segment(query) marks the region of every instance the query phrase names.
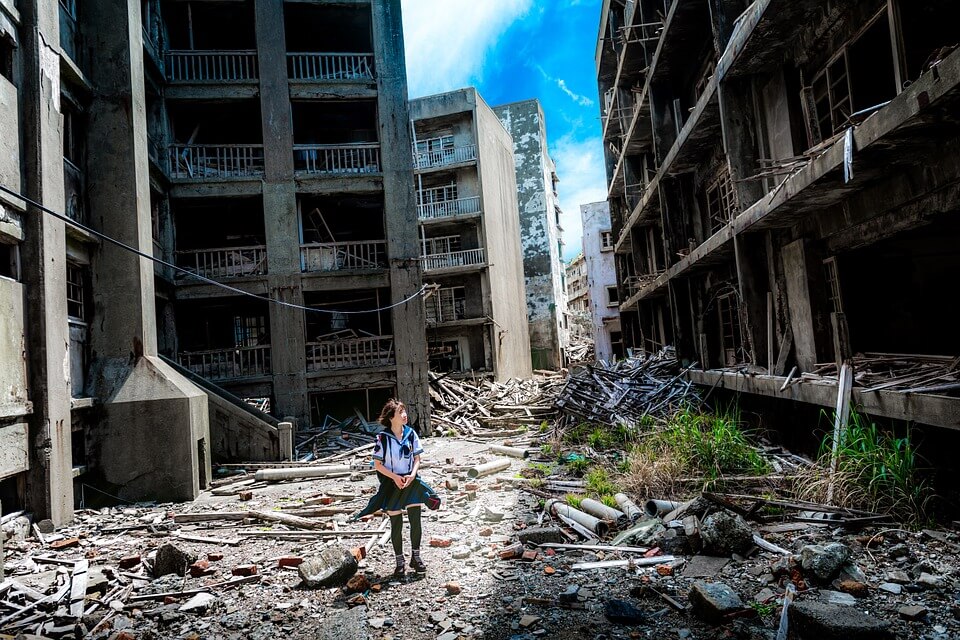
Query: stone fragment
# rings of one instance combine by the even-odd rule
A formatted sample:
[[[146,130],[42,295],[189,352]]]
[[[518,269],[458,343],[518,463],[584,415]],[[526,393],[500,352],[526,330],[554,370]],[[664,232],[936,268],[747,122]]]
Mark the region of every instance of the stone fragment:
[[[242,490],[238,493],[238,497],[240,501],[250,501],[253,497],[253,491],[249,490]]]
[[[894,640],[894,635],[890,623],[861,612],[857,608],[809,600],[802,600],[794,603],[788,610],[789,626],[792,636],[800,640]]]
[[[903,587],[899,584],[890,582],[886,582],[879,585],[878,589],[892,594],[897,595],[901,594]]]
[[[547,575],[552,575],[556,572],[555,568],[547,564],[544,568],[544,573]]]
[[[754,595],[754,601],[764,603],[770,600],[776,596],[775,592],[769,588],[766,587]]]
[[[917,579],[917,584],[929,589],[939,589],[945,586],[945,580],[940,576],[934,575],[926,572],[922,572]]]
[[[689,595],[693,613],[700,618],[710,623],[717,624],[723,622],[726,615],[743,609],[744,605],[738,594],[726,584],[719,582],[708,583],[699,580],[694,583]]]
[[[852,606],[856,604],[856,599],[852,594],[837,591],[827,590],[820,590],[820,600],[830,604],[842,606]]]
[[[136,567],[141,563],[141,557],[138,553],[133,555],[125,556],[120,559],[119,564],[119,568],[124,570],[128,570]]]
[[[368,590],[370,586],[369,580],[363,574],[355,574],[347,581],[346,588],[348,592],[362,593]]]
[[[153,574],[155,578],[170,574],[175,574],[179,576],[184,576],[189,566],[197,560],[197,556],[182,550],[171,544],[164,544],[158,550],[154,562]]]
[[[904,606],[898,609],[898,614],[902,619],[910,621],[917,621],[922,619],[927,615],[928,611],[926,607],[919,605],[907,605],[909,606]]]
[[[458,546],[452,550],[451,556],[455,559],[465,559],[470,557],[471,551],[469,547],[463,546]]]
[[[39,530],[43,535],[55,533],[55,526],[52,520],[48,519],[43,519],[36,523]]]
[[[540,616],[527,615],[523,615],[519,621],[519,625],[524,628],[528,628],[533,625],[540,621]]]
[[[217,562],[222,560],[224,556],[222,553],[207,553],[207,559],[211,562]]]
[[[207,611],[216,601],[216,597],[212,593],[203,592],[195,595],[177,609],[182,613],[202,613]]]
[[[902,585],[909,584],[911,580],[909,576],[905,571],[901,570],[893,570],[888,573],[886,578],[889,582]]]
[[[869,594],[869,587],[862,582],[851,580],[842,580],[837,586],[838,590],[856,597],[859,598],[867,597]]]
[[[700,523],[700,536],[705,551],[722,555],[728,555],[732,553],[744,554],[753,547],[753,532],[749,525],[738,515],[725,511],[720,511],[710,515]]]
[[[478,533],[478,535],[484,537],[488,537],[492,535],[493,534],[493,530],[489,527],[483,527]]]
[[[674,571],[672,566],[667,564],[662,564],[660,565],[656,565],[655,569],[658,575],[665,577],[673,575]]]
[[[562,535],[559,527],[533,527],[523,530],[517,534],[518,539],[521,543],[526,544],[537,545],[551,543],[558,543],[562,542]]]
[[[318,556],[304,560],[298,567],[298,572],[305,585],[312,588],[343,586],[357,572],[358,566],[357,560],[349,550],[342,547],[331,546],[323,549]]]
[[[616,624],[631,625],[637,625],[645,623],[645,616],[643,612],[627,601],[613,599],[606,602],[604,608],[604,614],[607,619]]]
[[[442,548],[446,548],[451,546],[452,540],[448,538],[435,537],[431,537],[429,544],[430,547]]]
[[[480,516],[483,520],[490,522],[498,522],[503,519],[504,513],[493,510],[486,506],[484,506],[482,512]]]
[[[850,548],[840,543],[831,543],[827,545],[806,545],[801,550],[801,565],[805,576],[812,577],[824,583],[831,581],[839,572],[841,568],[849,559],[851,555]]]
[[[445,488],[449,491],[457,491],[459,488],[459,483],[457,479],[453,478],[449,478],[445,480]]]
[[[461,593],[462,589],[461,585],[455,581],[451,581],[443,585],[449,595],[457,595]]]
[[[248,564],[246,565],[240,565],[233,568],[231,572],[233,576],[252,576],[258,574],[257,566],[254,564]]]
[[[362,593],[356,593],[350,597],[346,600],[347,604],[352,607],[357,606],[365,605],[367,603],[366,599]]]

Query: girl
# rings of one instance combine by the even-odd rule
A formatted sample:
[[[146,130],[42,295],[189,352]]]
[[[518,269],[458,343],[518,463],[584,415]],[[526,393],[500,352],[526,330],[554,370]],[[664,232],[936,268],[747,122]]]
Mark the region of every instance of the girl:
[[[352,519],[357,519],[367,514],[382,510],[386,510],[391,522],[391,538],[396,557],[395,576],[403,576],[405,572],[402,535],[402,513],[406,509],[410,525],[410,538],[412,549],[411,568],[418,573],[427,570],[420,557],[420,545],[422,537],[421,520],[421,507],[425,504],[433,510],[439,507],[440,499],[431,488],[418,478],[422,449],[417,433],[407,425],[408,418],[405,405],[399,400],[389,399],[383,408],[378,421],[387,428],[377,434],[373,456],[374,464],[381,487],[365,508]]]

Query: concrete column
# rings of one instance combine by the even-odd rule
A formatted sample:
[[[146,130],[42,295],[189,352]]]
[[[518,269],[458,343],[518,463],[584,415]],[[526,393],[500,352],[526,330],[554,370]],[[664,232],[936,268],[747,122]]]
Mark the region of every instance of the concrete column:
[[[746,180],[757,172],[758,164],[758,155],[759,143],[757,138],[758,126],[754,107],[752,78],[740,80],[725,79],[718,89],[724,146],[727,156],[731,177],[735,182],[740,211],[744,210],[764,196],[762,180]]]
[[[799,239],[783,247],[781,255],[784,267],[790,323],[792,329],[796,359],[801,371],[812,371],[817,360],[813,315],[808,284],[808,267],[804,239]]]
[[[745,321],[746,335],[750,343],[748,347],[752,354],[753,364],[771,367],[776,363],[767,363],[767,294],[769,290],[765,252],[766,246],[764,234],[745,234],[734,237],[735,258],[738,280],[738,288],[741,304],[741,316]]]
[[[418,228],[414,191],[406,78],[405,73],[400,0],[380,0],[372,3],[372,23],[377,72],[378,103],[387,251],[390,262],[391,303],[396,303],[418,291],[422,285],[422,273],[419,259]],[[422,434],[431,435],[430,410],[424,307],[421,298],[393,308],[392,317],[397,366],[397,391],[407,404],[411,422],[416,424]]]
[[[72,521],[74,500],[72,474],[69,360],[69,337],[66,302],[66,246],[64,223],[30,207],[25,217],[25,239],[22,245],[22,272],[26,292],[27,348],[30,399],[33,404],[33,413],[29,418],[30,464],[27,486],[27,504],[38,519],[47,517],[59,525]],[[65,208],[60,102],[59,5],[55,0],[37,0],[21,5],[22,63],[24,174],[23,183],[26,195],[61,213]]]
[[[711,17],[711,24],[715,50],[718,57],[722,55],[733,31],[736,19],[741,13],[741,0],[709,0],[709,6]]]
[[[279,447],[280,459],[284,461],[293,461],[293,423],[289,422],[278,422]]]

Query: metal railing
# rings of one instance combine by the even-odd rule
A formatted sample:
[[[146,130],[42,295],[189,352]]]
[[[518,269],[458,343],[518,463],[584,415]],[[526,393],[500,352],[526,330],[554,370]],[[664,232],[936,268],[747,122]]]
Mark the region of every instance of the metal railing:
[[[257,51],[253,50],[236,50],[232,51],[216,50],[172,50],[164,53],[164,68],[167,80],[171,82],[252,82],[258,79]]]
[[[239,247],[178,251],[178,265],[190,271],[211,279],[219,279],[255,275],[262,275],[267,273],[267,254],[265,246]]]
[[[374,55],[370,53],[337,53],[301,52],[299,53],[287,53],[288,76],[290,80],[299,81],[363,80],[374,80]]]
[[[187,145],[183,144],[172,144],[168,150],[168,171],[171,178],[207,179],[245,177],[258,177],[264,173],[264,153],[262,144]]]
[[[342,242],[301,245],[301,268],[303,272],[323,272],[350,269],[379,269],[387,267],[386,245],[385,241],[362,241],[360,242]]]
[[[237,347],[225,349],[182,352],[178,354],[178,360],[181,366],[200,376],[209,380],[221,380],[238,378],[264,376],[271,374],[271,345],[258,345],[250,347]]]
[[[425,151],[419,151],[414,149],[413,153],[415,169],[422,169],[439,167],[477,160],[477,151],[475,143],[451,148]]]
[[[479,248],[439,254],[434,254],[421,257],[423,271],[428,271],[456,267],[476,265],[482,265],[485,261],[485,249]]]
[[[365,143],[363,144],[337,145],[321,145],[317,144],[303,145],[294,145],[294,155],[295,169],[309,174],[326,175],[351,174],[371,174],[380,172],[380,145],[376,143]]]
[[[418,205],[418,217],[420,221],[440,219],[462,214],[476,213],[480,211],[480,199],[478,195],[474,197],[462,198],[454,200],[450,200],[433,202]]]
[[[392,335],[361,338],[354,338],[306,343],[306,351],[307,371],[313,371],[332,370],[367,367],[384,366],[395,364],[394,340]]]

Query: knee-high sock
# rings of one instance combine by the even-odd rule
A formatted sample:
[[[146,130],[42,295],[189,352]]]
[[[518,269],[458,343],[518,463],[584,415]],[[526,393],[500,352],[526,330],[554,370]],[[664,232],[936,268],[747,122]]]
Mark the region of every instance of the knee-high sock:
[[[398,514],[394,515],[390,515],[391,535],[392,544],[397,557],[402,559],[403,555],[402,526],[403,518],[402,514]]]
[[[411,539],[411,545],[414,552],[419,552],[422,537],[421,518],[421,507],[409,507],[407,511],[408,517],[410,523]]]

